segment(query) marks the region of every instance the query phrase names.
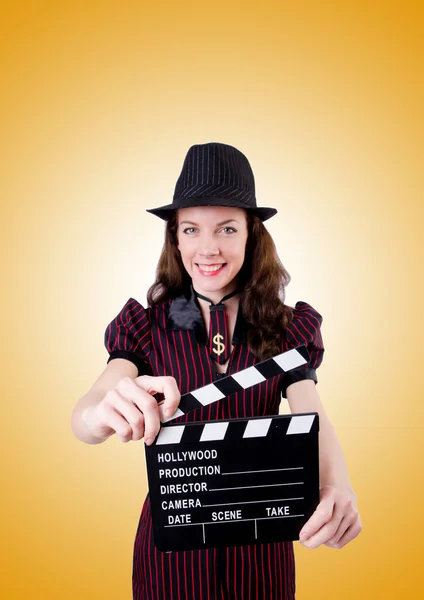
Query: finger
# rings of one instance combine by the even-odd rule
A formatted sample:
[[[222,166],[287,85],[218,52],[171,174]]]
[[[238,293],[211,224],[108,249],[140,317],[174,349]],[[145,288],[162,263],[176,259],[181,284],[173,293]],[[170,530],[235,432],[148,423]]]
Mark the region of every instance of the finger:
[[[357,537],[362,530],[362,525],[358,519],[354,524],[349,527],[348,528],[338,542],[334,544],[333,548],[340,549],[356,537]]]
[[[98,408],[100,418],[112,428],[113,428],[121,442],[126,442],[132,439],[132,428],[128,422],[120,413],[115,410],[114,405],[117,402],[114,391],[110,391],[106,396],[109,396],[107,402],[102,402]]]
[[[306,540],[301,540],[303,545],[306,547],[314,549],[320,545],[324,543],[329,539],[333,537],[339,526],[342,520],[344,515],[344,511],[342,506],[336,503],[334,507],[333,513],[331,519],[324,524],[323,526]]]
[[[362,529],[362,525],[360,521],[359,515],[357,511],[353,518],[346,519],[345,526],[340,526],[336,534],[327,544],[328,546],[336,549],[340,549],[355,537],[359,534]]]
[[[139,386],[133,379],[126,377],[119,382],[115,388],[122,396],[136,405],[144,415],[144,435],[145,441],[148,445],[154,440],[160,429],[160,423],[158,407],[156,399],[150,393],[157,388],[162,387],[161,384],[153,386],[151,385],[147,386],[148,390]]]
[[[101,439],[106,439],[117,432],[108,424],[99,418],[99,407],[102,404],[100,403],[96,405],[90,405],[83,410],[81,417],[82,421],[86,424],[90,432],[97,437]]]
[[[351,523],[348,518],[344,517],[343,517],[334,535],[324,542],[327,546],[331,547],[335,547],[334,546],[347,530]]]
[[[130,438],[134,441],[142,439],[145,432],[145,420],[143,412],[132,402],[120,396],[116,390],[116,394],[113,408],[121,414],[126,420],[130,426],[132,434]]]
[[[335,533],[326,543],[327,545],[332,546],[337,543],[349,527],[357,520],[358,516],[358,511],[351,507],[350,511],[345,513]]]
[[[316,533],[318,531],[327,523],[332,520],[334,507],[334,495],[323,493],[323,498],[311,517],[303,527],[299,536],[300,540],[306,540]]]
[[[339,522],[335,517],[330,522],[326,523],[323,527],[310,537],[306,540],[301,540],[302,545],[308,548],[314,549],[324,543],[330,538],[334,535],[334,533],[337,529]]]
[[[181,395],[175,378],[170,376],[156,377],[145,376],[144,380],[139,383],[150,393],[151,386],[154,386],[154,390],[163,393],[165,397],[163,401],[159,405],[160,420],[163,422],[166,420],[170,420],[176,412],[181,399]]]
[[[175,409],[166,408],[165,403],[164,401],[158,404],[160,422],[165,423],[174,419],[175,418],[184,414],[181,410],[178,410],[178,407]]]
[[[171,377],[164,377],[164,390],[165,400],[163,406],[164,413],[165,417],[170,417],[176,412],[179,405],[181,399],[181,395],[175,378]]]
[[[347,512],[349,504],[347,505],[340,501],[334,504],[333,517],[324,526],[307,540],[304,544],[307,548],[317,548],[322,544],[327,543],[329,539],[332,539],[341,525],[344,518],[351,514],[350,510]],[[350,522],[345,526],[348,527]]]

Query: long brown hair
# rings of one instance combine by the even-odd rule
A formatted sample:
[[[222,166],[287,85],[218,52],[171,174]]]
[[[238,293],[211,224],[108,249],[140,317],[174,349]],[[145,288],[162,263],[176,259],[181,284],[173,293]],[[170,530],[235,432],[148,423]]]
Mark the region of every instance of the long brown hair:
[[[237,280],[241,291],[240,302],[243,314],[248,322],[247,333],[247,341],[249,348],[256,357],[263,360],[280,353],[282,334],[293,317],[293,308],[284,304],[285,296],[285,288],[292,279],[279,259],[273,239],[258,216],[246,211],[248,234],[245,252],[245,260],[237,276]],[[178,223],[176,211],[173,211],[166,224],[164,243],[156,271],[156,280],[148,290],[147,299],[149,306],[161,303],[187,292],[191,284],[191,278],[184,267],[177,245],[177,235]]]

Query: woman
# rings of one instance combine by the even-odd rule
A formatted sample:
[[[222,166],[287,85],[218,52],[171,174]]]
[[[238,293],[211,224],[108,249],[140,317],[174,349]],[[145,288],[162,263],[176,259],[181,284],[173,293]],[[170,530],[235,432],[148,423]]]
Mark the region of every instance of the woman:
[[[300,539],[305,547],[315,548],[322,544],[338,549],[357,536],[361,528],[356,502],[340,446],[316,391],[316,370],[322,362],[324,351],[320,330],[322,317],[311,305],[299,300],[294,308],[284,305],[284,288],[291,279],[277,256],[275,244],[262,222],[276,214],[276,209],[257,207],[253,173],[246,157],[234,147],[219,142],[191,146],[187,153],[171,204],[147,211],[167,221],[165,241],[158,265],[156,280],[147,293],[147,309],[131,297],[105,330],[105,346],[110,354],[106,368],[89,392],[80,399],[74,411],[72,423],[75,435],[87,443],[100,443],[115,433],[122,442],[145,440],[146,445],[153,442],[160,428],[158,402],[168,417],[176,412],[181,395],[304,343],[310,355],[308,364],[174,419],[174,423],[278,414],[281,395],[288,400],[292,413],[318,412],[320,417],[320,504],[302,530]],[[285,542],[168,553],[160,552],[153,544],[149,494],[141,512],[134,545],[133,572],[133,598],[137,600],[153,599],[244,598],[295,599],[295,572],[293,542]]]

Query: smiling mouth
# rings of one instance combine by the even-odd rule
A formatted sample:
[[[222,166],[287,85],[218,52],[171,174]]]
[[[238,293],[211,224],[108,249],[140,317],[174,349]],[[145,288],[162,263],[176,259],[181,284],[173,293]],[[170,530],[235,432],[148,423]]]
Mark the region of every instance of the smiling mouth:
[[[215,272],[220,271],[224,266],[225,268],[226,263],[222,263],[211,265],[203,265],[196,263],[196,264],[201,271],[206,272]]]

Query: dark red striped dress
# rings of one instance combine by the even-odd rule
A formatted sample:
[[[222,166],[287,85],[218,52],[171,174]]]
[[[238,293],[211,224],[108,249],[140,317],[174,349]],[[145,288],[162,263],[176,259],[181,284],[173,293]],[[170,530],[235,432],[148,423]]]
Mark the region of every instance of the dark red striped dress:
[[[134,600],[209,600],[236,599],[291,600],[295,598],[295,568],[293,542],[287,542],[165,553],[155,548],[153,541],[149,494],[148,493],[141,512],[134,545],[132,583]],[[133,298],[129,298],[117,316],[106,328],[104,342],[110,356],[107,362],[115,358],[126,358],[138,366],[138,373],[156,376],[170,375],[174,377],[182,394],[212,382],[218,378],[208,351],[206,328],[192,288],[188,294],[146,309]],[[285,390],[289,384],[302,379],[313,379],[317,384],[316,369],[322,362],[324,351],[320,329],[323,317],[306,302],[298,301],[294,308],[295,315],[286,332],[282,345],[282,353],[305,342],[310,355],[309,364],[292,370],[284,376],[278,376],[178,418],[172,422],[187,422],[278,414],[281,396],[286,397]],[[233,349],[226,373],[232,373],[248,367],[259,361],[248,349],[245,339],[245,321],[240,307],[232,341]],[[158,401],[163,399],[163,394],[157,394]]]

